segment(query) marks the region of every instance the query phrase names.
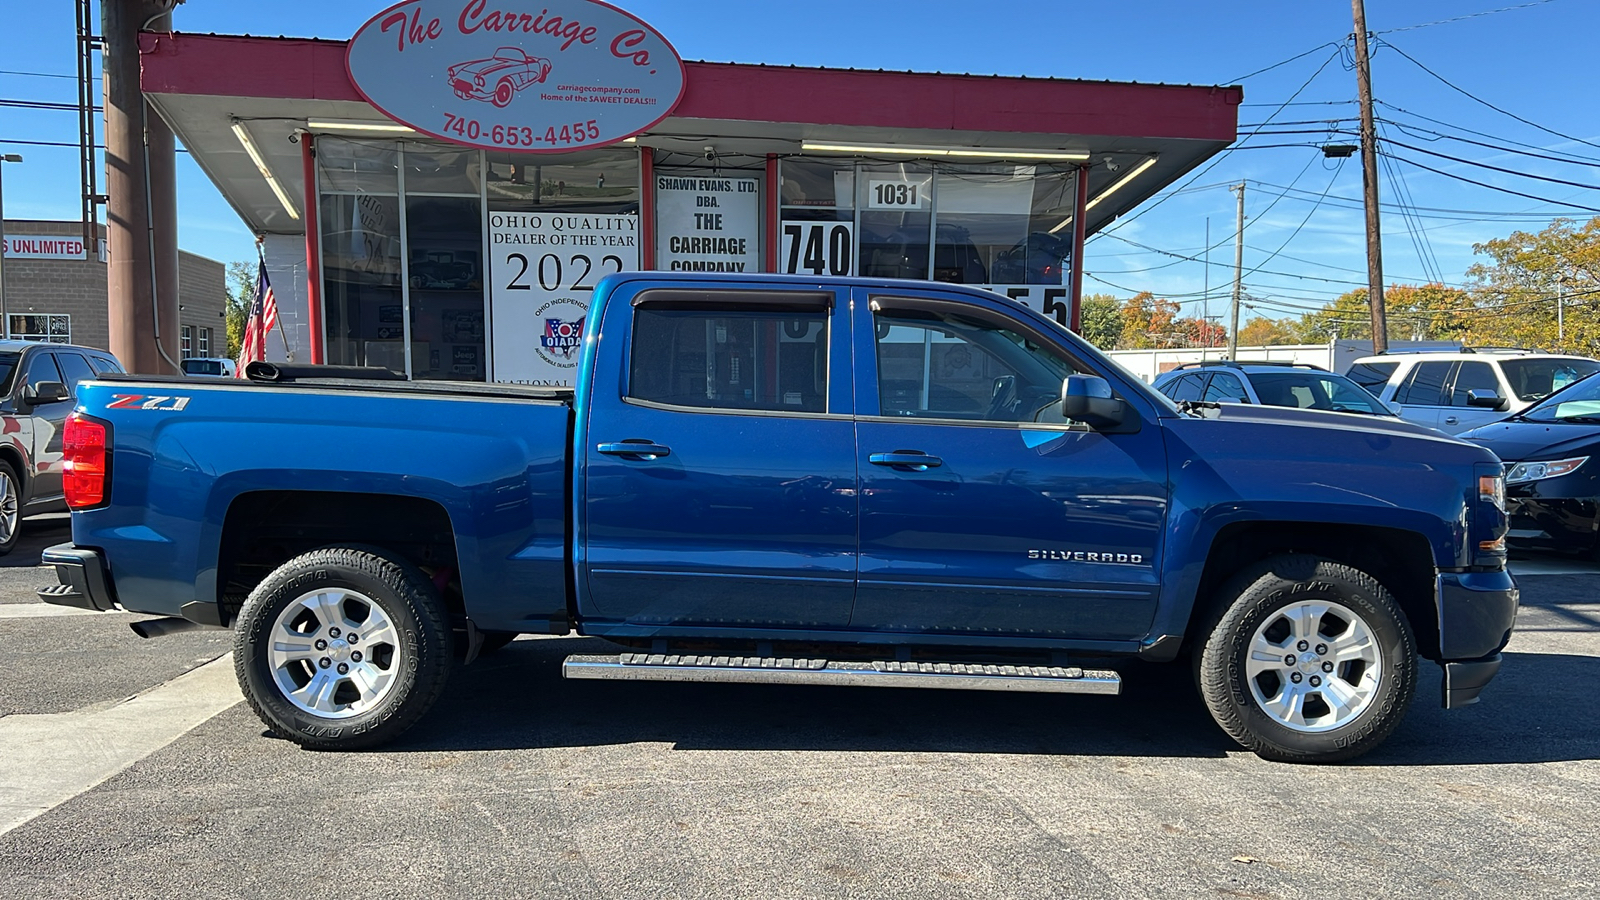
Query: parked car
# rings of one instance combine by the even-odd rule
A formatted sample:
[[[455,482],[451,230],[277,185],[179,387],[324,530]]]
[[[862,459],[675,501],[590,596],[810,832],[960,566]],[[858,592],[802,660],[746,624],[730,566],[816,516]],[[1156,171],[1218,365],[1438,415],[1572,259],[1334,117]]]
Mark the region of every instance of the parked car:
[[[1393,408],[1403,419],[1453,435],[1496,421],[1523,410],[1565,386],[1600,370],[1600,361],[1584,357],[1544,353],[1511,348],[1464,349],[1459,352],[1420,351],[1364,357],[1354,362],[1347,374]]]
[[[1590,376],[1555,393],[1539,403],[1502,421],[1470,430],[1459,435],[1496,453],[1503,460],[1510,527],[1507,540],[1517,546],[1562,550],[1600,557],[1600,378]]]
[[[221,377],[230,378],[235,377],[237,364],[235,360],[227,358],[210,358],[190,357],[183,360],[181,365],[185,375],[200,377]]]
[[[1354,381],[1310,364],[1285,362],[1207,361],[1183,364],[1159,376],[1153,386],[1172,399],[1255,404],[1394,417],[1394,412]]]
[[[465,99],[485,100],[500,108],[507,106],[518,92],[533,84],[544,82],[553,65],[549,59],[531,56],[518,47],[501,47],[491,57],[457,63],[446,69],[447,80],[458,98]]]
[[[0,340],[0,445],[0,556],[10,553],[20,537],[23,517],[66,510],[63,483],[63,426],[78,397],[78,385],[99,375],[124,372],[119,362],[106,351],[66,344],[29,341]]]
[[[248,703],[274,733],[313,749],[369,748],[403,733],[440,697],[458,645],[467,661],[512,633],[581,634],[620,644],[609,653],[590,643],[562,663],[564,677],[1118,694],[1121,666],[1184,661],[1220,728],[1265,758],[1308,762],[1346,759],[1375,747],[1399,725],[1419,684],[1419,659],[1440,662],[1443,706],[1471,704],[1495,674],[1515,619],[1518,591],[1504,564],[1501,463],[1490,451],[1382,416],[1348,416],[1256,405],[1180,408],[1047,316],[984,290],[931,282],[632,271],[599,280],[584,323],[575,388],[353,380],[350,368],[259,366],[252,381],[125,378],[87,385],[68,427],[74,540],[45,552],[61,583],[38,592],[49,603],[171,617],[135,625],[146,634],[202,625],[234,627],[234,667]]]

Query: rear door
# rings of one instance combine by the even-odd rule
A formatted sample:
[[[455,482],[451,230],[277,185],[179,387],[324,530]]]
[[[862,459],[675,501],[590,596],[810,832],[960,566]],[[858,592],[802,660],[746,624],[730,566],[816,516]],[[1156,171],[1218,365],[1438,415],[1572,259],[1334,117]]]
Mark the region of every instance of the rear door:
[[[621,289],[605,306],[588,409],[582,457],[582,614],[591,623],[640,626],[721,625],[744,629],[836,628],[848,624],[854,593],[857,528],[855,439],[851,405],[848,303],[830,290],[775,290],[765,286],[686,290],[635,283]]]
[[[1393,399],[1399,415],[1406,421],[1433,428],[1440,427],[1442,414],[1447,407],[1447,401],[1443,400],[1445,386],[1448,382],[1455,363],[1450,360],[1438,361],[1426,361],[1415,363],[1397,389]]]
[[[853,628],[881,631],[1126,640],[1147,633],[1153,612],[1167,496],[1163,438],[1142,398],[1131,397],[1135,427],[1125,434],[1102,433],[1059,420],[1061,381],[1076,370],[1101,375],[1070,355],[1065,338],[1013,318],[1000,301],[943,301],[935,292],[855,290],[858,467],[861,473],[860,572]]]

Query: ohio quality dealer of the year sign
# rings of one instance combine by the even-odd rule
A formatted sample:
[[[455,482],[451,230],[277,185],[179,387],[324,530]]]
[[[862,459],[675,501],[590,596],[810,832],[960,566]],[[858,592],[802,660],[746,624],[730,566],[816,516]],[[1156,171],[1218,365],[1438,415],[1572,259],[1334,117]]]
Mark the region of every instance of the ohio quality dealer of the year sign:
[[[348,45],[346,61],[350,77],[360,93],[384,114],[421,132],[456,143],[483,148],[538,153],[567,152],[615,143],[646,130],[670,114],[683,92],[684,68],[675,50],[656,30],[627,12],[597,0],[408,0],[382,11],[363,25]]]

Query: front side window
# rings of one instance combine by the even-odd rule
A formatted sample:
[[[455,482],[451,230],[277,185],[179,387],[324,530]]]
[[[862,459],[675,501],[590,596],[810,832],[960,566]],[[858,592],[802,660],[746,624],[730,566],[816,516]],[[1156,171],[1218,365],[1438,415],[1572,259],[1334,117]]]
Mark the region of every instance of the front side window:
[[[1501,389],[1493,368],[1488,362],[1462,362],[1458,370],[1450,393],[1450,405],[1458,407],[1469,406],[1470,392],[1474,390],[1500,395]]]
[[[40,383],[51,382],[64,382],[52,354],[45,352],[37,352],[28,360],[24,385],[35,389]]]
[[[722,308],[686,309],[641,307],[635,314],[628,395],[633,399],[687,407],[784,412],[826,413],[828,314],[825,310],[803,311]]]
[[[1394,401],[1401,404],[1426,405],[1441,405],[1441,396],[1443,387],[1453,363],[1445,361],[1420,363],[1416,365],[1396,394]]]
[[[875,313],[880,412],[882,416],[1008,422],[1056,421],[1040,414],[1059,402],[1063,380],[1078,369],[1058,352],[1004,326],[959,316],[933,316],[904,312]]]
[[[1220,372],[1214,373],[1203,397],[1205,401],[1221,402],[1250,403],[1249,397],[1240,379],[1230,373]]]

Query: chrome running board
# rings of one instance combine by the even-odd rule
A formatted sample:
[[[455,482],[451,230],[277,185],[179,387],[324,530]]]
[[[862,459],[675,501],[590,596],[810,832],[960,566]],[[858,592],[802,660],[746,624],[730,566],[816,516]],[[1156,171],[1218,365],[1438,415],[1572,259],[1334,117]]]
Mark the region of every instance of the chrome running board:
[[[1115,671],[1056,666],[1026,666],[974,663],[874,661],[833,661],[825,659],[626,653],[615,656],[575,655],[567,657],[562,666],[563,678],[625,680],[840,685],[1119,695],[1122,681]]]

